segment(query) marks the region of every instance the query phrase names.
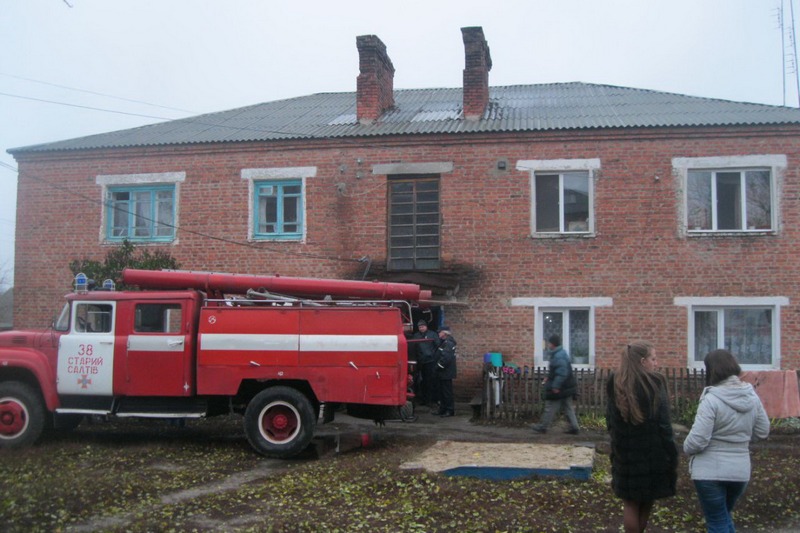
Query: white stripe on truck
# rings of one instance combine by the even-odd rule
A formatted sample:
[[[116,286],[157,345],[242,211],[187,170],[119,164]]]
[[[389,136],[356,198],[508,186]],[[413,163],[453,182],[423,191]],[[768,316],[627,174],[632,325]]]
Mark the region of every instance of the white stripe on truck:
[[[281,351],[298,350],[299,340],[298,335],[290,334],[200,334],[200,349],[205,350],[232,351]]]
[[[398,337],[391,335],[362,335],[358,336],[336,335],[300,335],[300,351],[334,351],[367,352],[371,351],[380,352],[396,352],[398,349]]]
[[[393,335],[305,335],[283,334],[200,334],[200,350],[235,351],[310,351],[333,352],[337,351],[348,352],[396,352],[398,348],[398,337]]]
[[[175,335],[135,335],[133,334],[128,336],[128,349],[132,351],[169,352],[180,352],[184,351],[184,337]]]

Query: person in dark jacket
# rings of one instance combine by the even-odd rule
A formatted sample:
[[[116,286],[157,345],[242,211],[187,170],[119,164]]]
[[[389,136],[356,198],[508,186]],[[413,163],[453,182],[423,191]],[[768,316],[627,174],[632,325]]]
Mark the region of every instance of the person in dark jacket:
[[[560,335],[551,335],[547,341],[547,346],[549,355],[548,376],[545,381],[545,409],[539,424],[533,425],[532,429],[538,433],[546,433],[554,418],[563,409],[570,425],[570,429],[565,432],[572,434],[579,434],[579,424],[572,403],[572,398],[577,390],[577,384],[573,375],[569,356],[562,346]]]
[[[456,350],[456,342],[451,333],[450,328],[446,326],[442,326],[438,333],[440,341],[437,351],[436,373],[439,380],[440,410],[436,413],[442,417],[450,417],[454,416],[453,381],[457,375]]]
[[[611,452],[612,488],[616,496],[623,500],[623,525],[626,533],[645,531],[655,499],[671,497],[676,494],[678,451],[676,447],[670,417],[668,391],[665,376],[656,372],[657,362],[654,350],[650,344],[643,342],[628,344],[623,351],[620,367],[607,381],[607,394],[608,400],[606,418],[607,426],[611,439]]]
[[[439,338],[436,332],[430,330],[424,320],[419,320],[418,325],[418,332],[414,334],[413,339],[420,341],[416,343],[415,342],[419,382],[418,392],[420,397],[420,404],[433,407],[433,404],[439,400],[438,395],[438,377],[436,371],[436,363],[437,349],[439,342]]]

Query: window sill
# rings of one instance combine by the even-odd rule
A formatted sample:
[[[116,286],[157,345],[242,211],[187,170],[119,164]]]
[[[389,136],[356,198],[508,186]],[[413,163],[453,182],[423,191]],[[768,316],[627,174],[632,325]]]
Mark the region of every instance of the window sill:
[[[572,369],[575,370],[579,370],[593,372],[597,370],[596,364],[579,364],[571,363]],[[548,367],[549,362],[542,359],[534,361],[534,368],[543,367]]]
[[[565,232],[563,233],[536,233],[529,235],[529,238],[534,239],[588,239],[596,237],[596,233],[592,232]]]
[[[130,238],[118,239],[109,239],[107,238],[102,241],[103,245],[117,246],[126,241],[132,244],[139,245],[158,245],[173,244],[177,243],[177,239],[173,238],[159,239],[134,239]]]
[[[686,231],[686,236],[691,238],[702,237],[744,237],[753,238],[778,235],[776,230],[738,230],[714,231],[708,230],[710,231]]]
[[[302,236],[276,236],[266,237],[259,236],[255,237],[251,237],[248,241],[254,243],[265,242],[287,242],[298,243],[303,242]]]
[[[739,363],[743,374],[748,371],[782,371],[779,365],[771,364],[747,364]],[[697,371],[705,370],[705,365],[701,362],[698,364],[692,365],[691,362],[688,366],[689,369],[699,370]]]

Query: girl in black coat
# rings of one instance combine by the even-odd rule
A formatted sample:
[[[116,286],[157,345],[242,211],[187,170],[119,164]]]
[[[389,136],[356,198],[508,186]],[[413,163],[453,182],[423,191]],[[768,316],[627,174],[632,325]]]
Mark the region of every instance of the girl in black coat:
[[[655,371],[657,366],[654,350],[650,344],[640,342],[628,345],[624,351],[619,370],[609,378],[607,386],[608,402],[606,419],[611,438],[612,487],[615,494],[623,500],[623,520],[625,532],[642,532],[646,527],[655,499],[674,496],[676,492],[678,453],[674,441],[670,418],[668,393],[665,378]]]

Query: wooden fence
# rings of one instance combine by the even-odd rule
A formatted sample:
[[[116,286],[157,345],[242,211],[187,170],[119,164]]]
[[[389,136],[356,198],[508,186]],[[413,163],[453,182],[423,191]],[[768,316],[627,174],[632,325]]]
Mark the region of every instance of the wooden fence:
[[[536,418],[542,413],[544,406],[543,396],[544,388],[543,382],[547,375],[547,367],[530,368],[526,366],[513,373],[508,373],[502,368],[497,368],[487,364],[484,369],[484,384],[481,405],[481,417],[486,420],[528,420]],[[693,416],[693,410],[705,385],[705,374],[703,370],[680,368],[668,368],[659,371],[666,376],[669,388],[673,420],[681,420],[686,414]],[[578,385],[578,394],[574,405],[578,415],[587,413],[599,416],[605,416],[606,400],[606,383],[612,371],[608,369],[573,369]]]

